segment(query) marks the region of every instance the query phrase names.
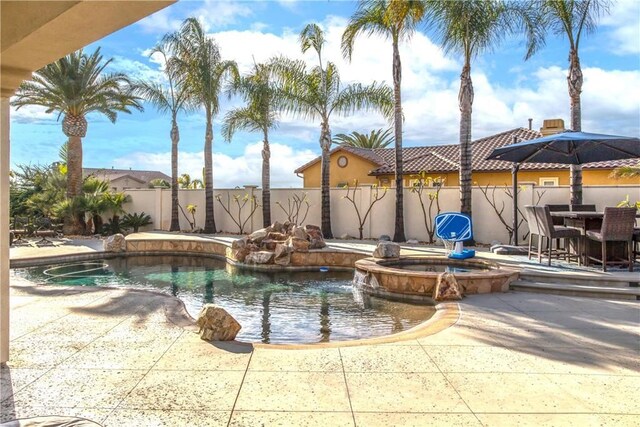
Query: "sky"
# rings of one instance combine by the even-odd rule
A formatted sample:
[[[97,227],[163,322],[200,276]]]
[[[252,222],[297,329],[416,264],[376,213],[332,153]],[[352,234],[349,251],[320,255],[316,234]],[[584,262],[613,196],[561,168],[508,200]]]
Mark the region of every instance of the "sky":
[[[306,60],[310,66],[316,64],[313,52],[301,53],[298,36],[305,24],[316,23],[324,30],[327,43],[322,54],[339,68],[342,84],[382,82],[392,85],[391,63],[392,55],[391,41],[376,37],[358,37],[351,62],[341,56],[340,41],[344,29],[357,6],[357,2],[332,0],[198,1],[183,0],[85,47],[89,53],[100,47],[105,58],[113,58],[108,70],[125,73],[132,79],[161,79],[161,63],[149,55],[150,49],[167,33],[177,30],[186,17],[197,17],[218,44],[223,58],[237,61],[241,73],[248,72],[254,61],[262,62],[279,55]],[[518,38],[506,39],[493,51],[482,54],[471,63],[475,95],[473,107],[472,138],[476,139],[527,125],[532,117],[534,129],[540,129],[543,119],[562,118],[568,128],[570,121],[570,106],[567,90],[568,40],[550,35],[544,48],[525,63],[523,41]],[[634,136],[640,135],[640,0],[618,0],[600,21],[596,33],[585,35],[579,48],[584,79],[582,98],[582,127],[584,131]],[[423,26],[400,49],[402,61],[402,92],[404,117],[403,146],[417,146],[458,143],[459,116],[457,101],[462,58],[455,54],[445,54],[431,30]],[[97,114],[88,115],[88,132],[83,141],[83,162],[85,167],[149,169],[162,171],[170,175],[170,119],[145,103],[145,111],[119,115],[116,124]],[[221,94],[221,112],[214,119],[214,187],[227,188],[261,183],[261,134],[238,132],[228,144],[219,133],[225,112],[242,105],[242,100]],[[319,155],[320,123],[289,116],[281,116],[278,127],[271,132],[271,184],[273,188],[302,187],[302,181],[292,171]],[[35,163],[46,164],[58,160],[58,150],[65,140],[57,114],[47,114],[44,108],[31,106],[11,111],[11,165]],[[205,122],[202,111],[180,116],[179,174],[188,173],[194,178],[202,176]],[[331,117],[331,133],[368,132],[391,124],[378,113],[356,113],[347,117]]]

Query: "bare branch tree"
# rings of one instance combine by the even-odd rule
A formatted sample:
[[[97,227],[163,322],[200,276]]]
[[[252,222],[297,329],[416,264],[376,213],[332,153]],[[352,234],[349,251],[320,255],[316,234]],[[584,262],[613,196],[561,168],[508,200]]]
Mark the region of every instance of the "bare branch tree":
[[[372,185],[373,191],[373,195],[374,197],[372,201],[370,201],[369,205],[363,217],[359,210],[358,205],[355,201],[355,195],[358,188],[358,182],[357,178],[354,182],[353,190],[353,194],[351,194],[351,188],[347,183],[346,190],[347,188],[347,193],[343,198],[351,202],[355,209],[358,218],[359,224],[359,239],[362,240],[363,238],[363,228],[366,221],[374,205],[386,195],[387,191],[387,187],[383,187],[382,195],[380,192],[380,188],[376,185]]]
[[[302,225],[306,219],[310,208],[310,204],[307,193],[300,195],[295,194],[291,197],[287,197],[287,207],[285,208],[280,202],[276,202],[276,206],[277,204],[287,216],[288,221],[297,225]],[[304,208],[304,214],[301,218],[301,212]]]
[[[411,192],[418,195],[423,215],[423,220],[428,236],[428,243],[433,243],[434,241],[435,228],[434,223],[434,217],[438,215],[441,211],[439,200],[439,194],[445,179],[440,176],[434,178],[427,176],[426,170],[421,172],[414,179],[414,184],[412,185]],[[432,210],[433,212],[434,203],[436,208],[436,213],[434,216]],[[426,199],[428,199],[428,207],[425,206]],[[426,191],[431,188],[435,189],[435,191]]]
[[[232,205],[230,200],[226,206],[220,194],[214,196],[229,216],[238,227],[240,235],[244,233],[244,228],[249,220],[253,216],[260,205],[256,197],[245,194],[243,198],[238,195],[233,195],[233,202],[235,202],[236,209],[236,213],[231,212]],[[242,214],[245,207],[250,201],[250,211],[244,220],[242,220]]]

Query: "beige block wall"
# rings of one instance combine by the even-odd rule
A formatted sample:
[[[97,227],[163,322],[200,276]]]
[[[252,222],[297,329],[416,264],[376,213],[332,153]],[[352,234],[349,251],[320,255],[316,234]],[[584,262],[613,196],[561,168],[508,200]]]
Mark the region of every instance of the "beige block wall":
[[[488,244],[496,240],[507,244],[508,234],[495,211],[477,186],[472,189],[472,204],[474,235],[477,242]],[[129,212],[145,212],[151,214],[155,229],[168,230],[170,223],[170,190],[128,190],[134,201],[124,207]],[[319,189],[271,189],[272,221],[287,221],[287,215],[277,206],[278,201],[287,209],[288,201],[295,195],[302,196],[306,194],[310,207],[305,223],[321,225],[321,194]],[[395,192],[390,189],[385,197],[374,206],[363,228],[365,238],[377,238],[383,234],[393,236],[395,220]],[[331,189],[332,228],[334,236],[339,237],[345,234],[357,237],[359,221],[352,204],[343,197],[348,193],[346,189]],[[615,206],[628,195],[632,202],[640,199],[640,186],[590,186],[584,188],[584,203],[596,204],[598,210],[603,210],[605,206]],[[552,204],[569,203],[569,186],[547,187],[523,185],[518,197],[520,209],[529,204]],[[405,188],[404,205],[405,233],[407,239],[428,240],[418,195]],[[204,190],[179,190],[179,199],[183,207],[190,203],[197,204],[196,225],[201,228],[204,224],[204,209],[205,205]],[[488,195],[509,226],[512,221],[512,200],[506,192],[511,187],[498,187]],[[440,190],[439,199],[442,212],[459,212],[459,188],[447,187]],[[238,233],[238,227],[223,209],[219,202],[215,200],[214,211],[217,229],[223,232]],[[233,212],[238,212],[233,200],[234,195],[241,197],[252,191],[261,202],[261,190],[249,189],[216,189],[213,194],[220,194],[225,203],[232,202]],[[363,217],[373,197],[371,187],[363,186],[355,190],[355,199]],[[262,227],[262,209],[258,208],[246,225],[245,233]],[[189,230],[187,220],[180,214],[181,229]],[[527,231],[525,224],[519,231],[520,242]],[[242,215],[244,221],[249,211],[248,202]],[[426,193],[423,198],[428,203]],[[436,212],[434,204],[433,217]]]

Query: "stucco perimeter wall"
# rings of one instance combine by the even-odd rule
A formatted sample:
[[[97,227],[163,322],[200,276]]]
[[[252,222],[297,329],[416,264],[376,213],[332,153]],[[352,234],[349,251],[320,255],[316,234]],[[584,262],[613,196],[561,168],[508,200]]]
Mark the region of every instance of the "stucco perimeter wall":
[[[495,240],[506,243],[509,236],[496,211],[502,212],[502,217],[506,223],[512,224],[512,200],[508,193],[511,187],[490,187],[487,193],[490,203],[478,187],[474,187],[472,197],[474,237],[480,243],[490,243]],[[271,213],[273,221],[286,222],[295,196],[303,200],[299,222],[307,211],[306,202],[310,205],[304,223],[321,225],[321,194],[319,189],[271,189]],[[168,230],[170,225],[171,190],[165,189],[126,190],[132,196],[132,202],[124,206],[127,212],[147,212],[155,223],[147,229]],[[384,233],[393,237],[395,210],[395,189],[389,189],[385,197],[375,204],[363,226],[363,238],[377,238]],[[359,222],[353,204],[346,199],[347,189],[331,189],[332,226],[334,237],[340,237],[346,234],[357,238]],[[640,198],[640,186],[590,186],[583,189],[583,203],[595,204],[598,210],[603,210],[605,206],[614,206],[629,196],[632,203]],[[520,189],[518,206],[522,209],[527,204],[567,204],[569,200],[569,186],[547,187],[524,185]],[[407,239],[428,240],[421,206],[417,194],[405,188],[405,233]],[[243,197],[253,195],[262,204],[262,191],[253,187],[236,189],[218,189],[214,190],[237,220],[238,205],[233,198],[237,196],[241,206]],[[186,207],[190,204],[196,205],[196,228],[204,225],[205,201],[204,190],[179,190],[180,203],[189,217]],[[217,231],[239,234],[239,227],[225,211],[219,201],[214,200],[214,213]],[[247,233],[263,227],[262,208],[258,207],[253,216],[247,220],[252,205],[249,200],[243,207],[239,222],[244,223],[243,232]],[[447,186],[440,191],[438,199],[442,211],[459,211],[459,188]],[[375,193],[371,187],[364,186],[349,193],[359,207],[360,215],[364,216]],[[189,223],[180,211],[180,225],[183,230],[189,230]],[[527,232],[526,222],[522,224],[519,234],[521,240]],[[433,217],[438,213],[435,200],[429,218]],[[428,213],[429,198],[426,191],[423,198]]]

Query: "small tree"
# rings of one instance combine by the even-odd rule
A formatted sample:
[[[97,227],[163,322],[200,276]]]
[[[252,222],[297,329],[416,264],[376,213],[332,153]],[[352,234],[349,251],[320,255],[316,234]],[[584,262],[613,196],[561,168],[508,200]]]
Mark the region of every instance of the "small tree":
[[[354,182],[354,186],[352,187],[347,184],[346,189],[347,189],[347,193],[343,198],[351,202],[354,207],[359,223],[359,239],[362,240],[363,238],[363,228],[366,221],[374,205],[380,200],[384,198],[387,193],[388,188],[383,186],[382,190],[382,194],[380,194],[380,187],[376,185],[372,185],[373,191],[373,200],[370,200],[369,205],[363,217],[358,207],[358,205],[355,201],[355,195],[358,188],[358,182],[357,178]],[[353,193],[350,192],[353,187]]]
[[[484,187],[477,185],[487,201],[491,206],[508,233],[509,239],[511,243],[514,230],[512,223],[505,220],[504,216],[505,205],[504,201],[499,203],[496,199],[496,192],[498,188],[497,186],[492,186],[487,185]],[[518,206],[518,214],[520,219],[518,223],[518,228],[520,229],[522,224],[527,222],[526,217]],[[536,191],[536,200],[534,205],[538,205],[546,191]],[[513,200],[513,193],[511,188],[507,187],[503,187],[502,190],[509,198]],[[528,238],[529,230],[523,235],[523,239]],[[521,185],[517,191],[519,195],[523,188]]]
[[[440,214],[441,210],[439,202],[439,194],[445,179],[439,176],[435,178],[429,177],[425,171],[422,172],[414,178],[414,184],[412,185],[411,192],[418,195],[423,215],[424,224],[428,235],[428,243],[433,243],[434,241],[435,228],[434,223],[434,217]],[[435,203],[436,212],[433,216],[433,209]],[[428,207],[424,206],[428,198]],[[432,188],[436,191],[427,191]]]
[[[277,204],[287,216],[288,221],[297,225],[302,225],[306,219],[310,208],[310,204],[307,193],[300,195],[295,194],[291,197],[287,197],[287,207],[285,208],[280,202],[276,202],[276,206]],[[304,215],[301,216],[303,208],[307,208],[304,211]]]
[[[237,211],[235,214],[231,212],[231,200],[225,205],[220,194],[216,195],[216,199],[221,205],[225,211],[233,221],[239,228],[239,233],[243,235],[245,225],[255,213],[257,209],[261,206],[255,196],[249,196],[249,194],[245,194],[243,198],[238,195],[234,195],[233,200],[235,203]],[[243,221],[242,219],[242,214],[245,207],[250,201],[250,212]]]

